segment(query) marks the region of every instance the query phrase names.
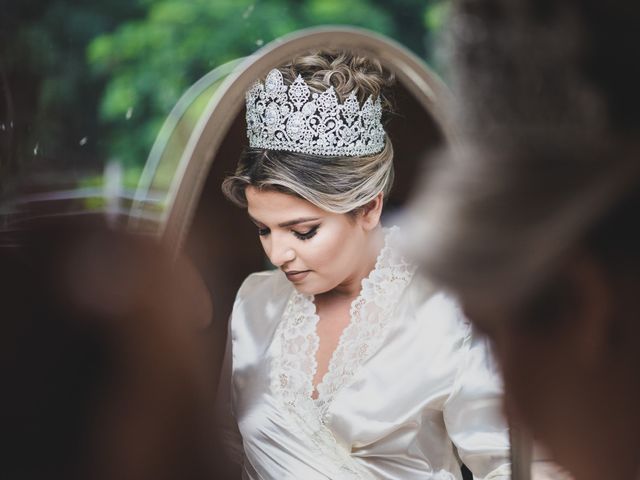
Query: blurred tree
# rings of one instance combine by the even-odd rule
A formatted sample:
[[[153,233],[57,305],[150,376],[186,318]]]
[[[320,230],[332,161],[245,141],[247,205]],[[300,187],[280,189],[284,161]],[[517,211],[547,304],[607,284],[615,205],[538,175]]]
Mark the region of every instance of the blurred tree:
[[[0,2],[0,173],[3,183],[19,170],[26,170],[30,175],[43,171],[56,171],[71,181],[75,170],[94,171],[102,165],[108,139],[100,135],[102,128],[96,111],[106,79],[93,74],[86,60],[86,48],[93,38],[113,29],[121,22],[143,15],[146,9],[127,0],[113,0],[108,3],[85,0],[68,1],[30,0],[26,2]]]
[[[107,159],[119,160],[125,165],[132,184],[143,166],[150,148],[166,116],[184,91],[199,78],[218,65],[251,53],[267,42],[300,28],[323,24],[347,24],[368,28],[396,39],[424,58],[431,58],[431,31],[439,28],[438,13],[449,0],[236,0],[114,0],[107,3],[84,0],[31,0],[27,2],[0,2],[0,78],[5,108],[0,110],[0,173],[14,171],[16,166],[54,169],[68,179],[82,170],[98,171]]]

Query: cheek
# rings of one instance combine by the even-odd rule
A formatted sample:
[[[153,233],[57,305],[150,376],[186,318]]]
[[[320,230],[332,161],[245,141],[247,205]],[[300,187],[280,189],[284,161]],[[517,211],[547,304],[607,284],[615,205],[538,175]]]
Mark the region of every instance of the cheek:
[[[270,255],[270,244],[268,240],[265,236],[259,236],[259,240],[262,247],[267,257],[271,256]]]
[[[319,232],[314,238],[315,242],[312,241],[305,245],[304,254],[305,259],[309,266],[315,270],[329,272],[327,271],[339,270],[348,266],[348,261],[354,256],[350,254],[349,243],[349,238],[344,231],[331,229],[327,229],[323,232]]]

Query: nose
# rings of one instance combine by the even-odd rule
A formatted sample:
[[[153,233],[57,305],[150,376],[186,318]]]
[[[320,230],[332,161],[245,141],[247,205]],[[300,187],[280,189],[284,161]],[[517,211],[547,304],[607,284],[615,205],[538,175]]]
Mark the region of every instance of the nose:
[[[279,239],[273,234],[266,253],[271,263],[275,266],[279,268],[295,259],[296,255],[295,251],[289,243],[283,239]]]

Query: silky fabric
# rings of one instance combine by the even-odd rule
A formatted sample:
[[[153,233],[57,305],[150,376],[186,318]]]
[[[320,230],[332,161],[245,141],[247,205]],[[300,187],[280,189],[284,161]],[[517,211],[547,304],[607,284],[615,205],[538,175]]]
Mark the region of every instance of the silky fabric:
[[[240,437],[225,431],[227,442],[242,456],[243,479],[339,479],[346,478],[407,479],[461,479],[460,463],[467,465],[476,479],[510,479],[508,431],[500,410],[501,384],[484,339],[477,337],[453,300],[433,288],[427,280],[416,274],[399,290],[385,314],[391,319],[379,333],[380,342],[349,375],[329,403],[321,408],[310,396],[298,394],[294,403],[278,392],[280,386],[287,384],[285,375],[273,369],[282,368],[283,337],[281,323],[296,291],[281,271],[269,271],[250,275],[239,289],[231,318],[228,347],[221,403],[227,403],[236,422]],[[388,271],[378,266],[369,278]]]

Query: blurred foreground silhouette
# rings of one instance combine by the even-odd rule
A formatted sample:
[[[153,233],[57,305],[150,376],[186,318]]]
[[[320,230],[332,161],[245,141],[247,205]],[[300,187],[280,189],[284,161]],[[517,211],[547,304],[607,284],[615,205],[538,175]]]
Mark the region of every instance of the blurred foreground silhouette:
[[[515,424],[526,429],[577,480],[640,479],[640,321],[640,221],[640,55],[640,2],[627,0],[596,1],[592,0],[457,0],[453,14],[451,59],[457,97],[455,115],[460,144],[441,159],[413,208],[415,248],[430,276],[458,296],[469,319],[491,339],[504,376],[506,408]]]
[[[214,381],[220,366],[210,364],[212,356],[200,332],[210,319],[211,305],[207,290],[191,265],[183,259],[173,260],[153,241],[110,230],[101,219],[84,220],[56,218],[1,234],[0,263],[0,377],[3,383],[0,398],[0,422],[4,439],[0,476],[9,479],[200,479],[227,478],[226,464],[213,432]]]

